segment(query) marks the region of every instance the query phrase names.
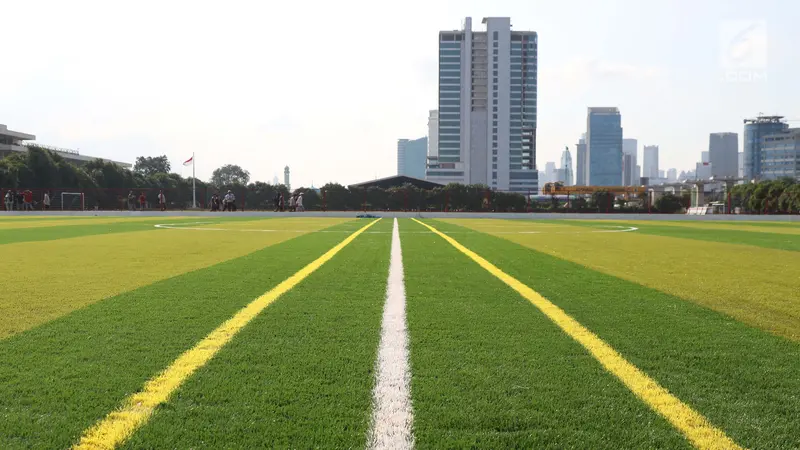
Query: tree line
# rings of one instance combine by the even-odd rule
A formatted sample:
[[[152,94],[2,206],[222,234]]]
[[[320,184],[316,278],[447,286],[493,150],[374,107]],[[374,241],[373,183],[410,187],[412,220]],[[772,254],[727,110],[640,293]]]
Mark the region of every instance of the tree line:
[[[736,185],[731,191],[731,207],[740,207],[743,212],[753,214],[795,214],[800,213],[800,182],[791,178],[782,178],[777,180],[770,180],[753,183]]]
[[[290,192],[286,186],[250,181],[250,173],[237,165],[226,165],[214,170],[210,181],[195,180],[200,207],[206,206],[212,194],[231,191],[237,196],[237,205],[246,209],[271,210],[275,208],[274,200],[282,194],[286,203],[292,193],[304,192],[304,205],[307,210],[370,210],[445,211],[558,212],[679,213],[689,204],[688,193],[681,196],[666,194],[660,196],[652,206],[645,201],[627,202],[607,192],[596,192],[590,198],[571,197],[569,201],[553,197],[531,197],[516,193],[493,191],[488,186],[452,184],[428,190],[418,188],[410,184],[386,189],[375,187],[366,188],[348,187],[335,183],[328,183],[317,190],[302,187]],[[85,193],[87,208],[123,209],[128,192],[146,192],[149,201],[155,203],[157,192],[164,189],[170,209],[189,208],[192,200],[192,179],[172,172],[167,156],[138,157],[132,170],[101,160],[93,160],[79,167],[66,160],[56,152],[30,145],[29,151],[15,154],[0,160],[0,188],[50,190],[73,190]],[[800,184],[790,178],[735,186],[731,193],[732,206],[741,208],[745,213],[797,213],[800,208]]]

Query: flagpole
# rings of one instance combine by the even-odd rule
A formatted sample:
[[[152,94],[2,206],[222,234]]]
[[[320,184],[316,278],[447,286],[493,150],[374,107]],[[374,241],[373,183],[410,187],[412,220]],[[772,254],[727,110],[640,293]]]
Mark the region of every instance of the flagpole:
[[[195,166],[194,151],[193,154],[192,158],[193,176],[193,208],[197,208],[196,197],[195,173]]]

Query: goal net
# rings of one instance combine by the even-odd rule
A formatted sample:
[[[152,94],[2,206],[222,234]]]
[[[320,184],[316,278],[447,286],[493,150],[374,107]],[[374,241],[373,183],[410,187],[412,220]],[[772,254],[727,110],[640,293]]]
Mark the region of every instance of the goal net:
[[[84,193],[66,192],[61,192],[61,210],[70,210],[81,211],[85,209],[84,200]]]

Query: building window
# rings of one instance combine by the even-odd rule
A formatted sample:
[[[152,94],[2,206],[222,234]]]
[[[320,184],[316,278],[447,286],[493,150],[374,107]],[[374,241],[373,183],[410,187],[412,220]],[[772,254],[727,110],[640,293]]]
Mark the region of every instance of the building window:
[[[499,44],[496,40],[494,43],[493,41],[493,46],[494,48],[498,48]]]
[[[493,122],[493,126],[496,127],[498,126],[498,122],[495,120]],[[494,119],[497,119],[496,114],[494,118]]]
[[[493,83],[496,84],[498,83],[498,78],[493,78]]]
[[[498,114],[493,114],[493,119],[496,120],[498,119]]]
[[[493,97],[496,98],[498,97],[498,92],[496,92],[496,89],[494,93],[493,91]]]
[[[498,76],[498,72],[499,71],[495,70],[493,72],[493,77],[497,77]],[[494,69],[497,69],[497,66],[495,65]]]
[[[493,55],[499,55],[499,51],[498,49],[494,49],[493,51]]]
[[[499,131],[498,130],[497,128],[492,128],[492,133],[495,134]]]
[[[498,39],[498,31],[494,31],[493,34],[493,39],[496,40]]]
[[[493,105],[498,105],[498,99],[494,98],[496,99],[493,99]]]
[[[498,62],[498,56],[493,56],[493,62],[496,63]]]

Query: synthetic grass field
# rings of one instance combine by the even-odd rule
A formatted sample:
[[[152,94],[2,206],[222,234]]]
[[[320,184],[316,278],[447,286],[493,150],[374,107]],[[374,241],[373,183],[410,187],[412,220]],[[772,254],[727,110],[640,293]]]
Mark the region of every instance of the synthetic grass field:
[[[0,217],[0,260],[5,268],[0,290],[0,448],[609,448],[800,448],[800,223],[781,223],[464,219],[397,219],[253,218],[220,216],[211,218],[88,218]]]

